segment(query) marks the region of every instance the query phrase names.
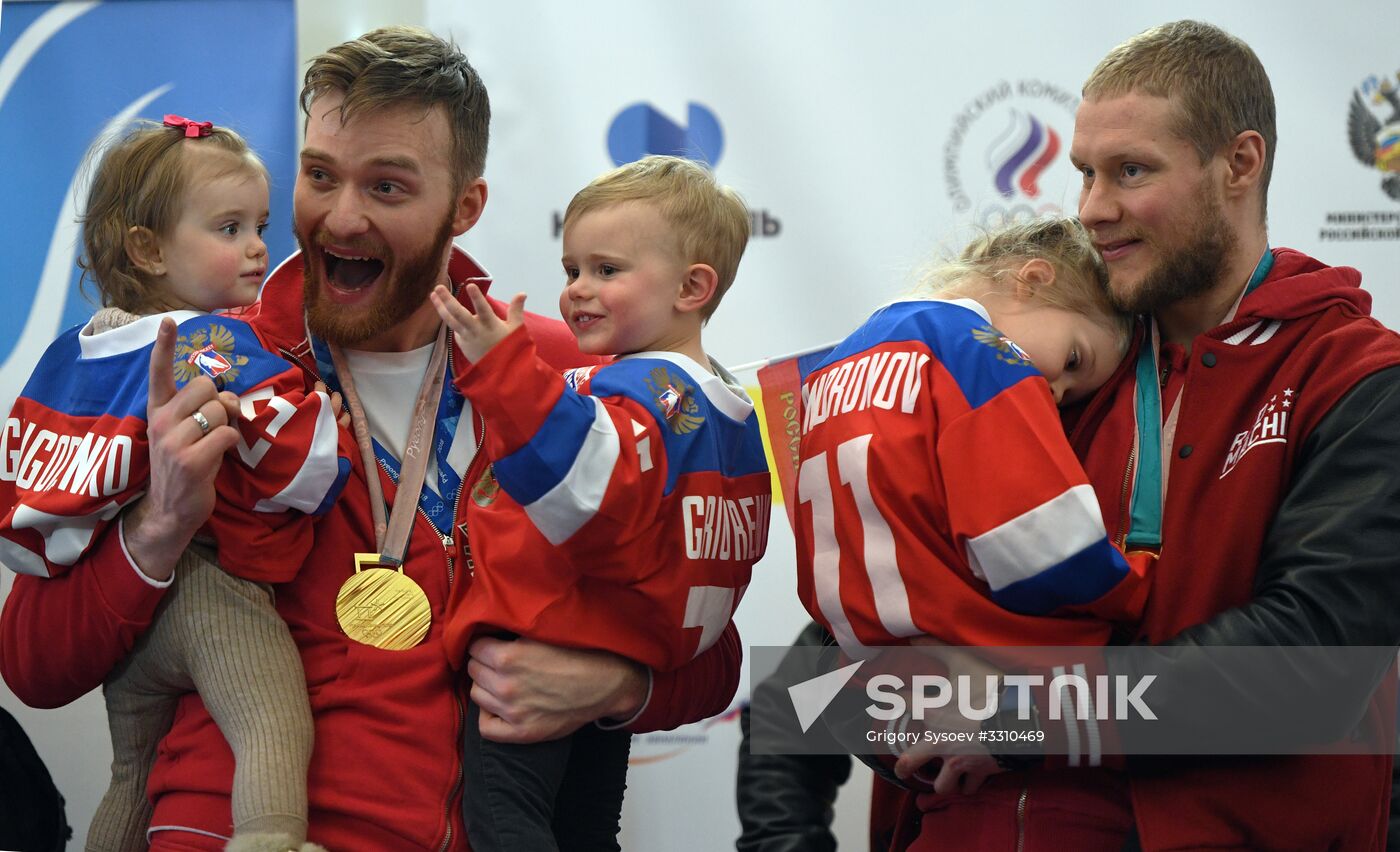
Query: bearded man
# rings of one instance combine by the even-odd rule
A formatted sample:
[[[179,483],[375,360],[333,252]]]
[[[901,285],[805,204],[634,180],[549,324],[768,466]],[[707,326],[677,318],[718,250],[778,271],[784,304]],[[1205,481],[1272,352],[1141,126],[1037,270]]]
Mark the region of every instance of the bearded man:
[[[482,712],[482,734],[504,742],[550,740],[603,718],[641,730],[673,727],[723,711],[736,688],[741,650],[732,622],[715,645],[680,671],[654,674],[634,662],[602,652],[488,638],[476,640],[465,679],[451,666],[439,644],[446,609],[471,586],[473,563],[469,527],[476,499],[489,499],[487,458],[480,451],[483,423],[452,386],[450,348],[428,294],[437,284],[490,286],[484,270],[451,242],[474,225],[486,205],[485,161],[490,113],[486,89],[457,47],[422,30],[394,26],[336,46],[310,62],[301,98],[307,126],[294,195],[294,226],[302,251],[272,274],[252,322],[263,343],[348,396],[364,450],[340,498],[318,521],[314,553],[295,580],[276,588],[276,606],[290,627],[306,671],[316,739],[309,775],[310,839],[332,849],[468,849],[461,813],[462,772],[459,746],[467,688]],[[206,379],[175,390],[168,376],[174,342],[167,333],[152,356],[151,489],[75,570],[53,581],[20,576],[0,618],[0,669],[18,696],[34,706],[58,706],[96,687],[141,635],[169,584],[173,566],[213,507],[213,473],[237,435],[225,424],[236,404],[205,434],[191,415],[218,394]],[[222,849],[231,832],[232,755],[197,695],[188,695],[160,749],[149,786],[155,814],[148,834],[152,849]],[[542,355],[560,368],[588,363],[561,322],[528,315],[526,322]],[[360,580],[372,570],[406,602],[407,618],[376,602]],[[422,496],[395,499],[417,476]],[[343,588],[360,604],[347,607],[337,600]],[[405,458],[425,455],[415,475]],[[368,553],[401,570],[375,566]]]

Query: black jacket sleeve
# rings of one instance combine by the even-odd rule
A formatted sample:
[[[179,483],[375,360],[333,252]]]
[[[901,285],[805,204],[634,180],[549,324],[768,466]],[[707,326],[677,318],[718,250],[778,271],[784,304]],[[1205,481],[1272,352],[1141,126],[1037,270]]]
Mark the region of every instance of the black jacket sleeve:
[[[788,655],[781,664],[781,675],[761,682],[753,690],[751,704],[743,709],[741,716],[742,739],[739,750],[736,795],[742,833],[735,846],[739,852],[829,852],[836,849],[836,841],[830,830],[838,787],[848,779],[851,771],[851,757],[841,754],[788,755],[751,753],[752,730],[766,726],[794,731],[798,726],[790,699],[777,681],[791,684],[821,673],[816,670],[805,676],[791,672],[791,666],[800,662],[797,655]],[[796,646],[829,644],[829,634],[813,622],[797,637]]]

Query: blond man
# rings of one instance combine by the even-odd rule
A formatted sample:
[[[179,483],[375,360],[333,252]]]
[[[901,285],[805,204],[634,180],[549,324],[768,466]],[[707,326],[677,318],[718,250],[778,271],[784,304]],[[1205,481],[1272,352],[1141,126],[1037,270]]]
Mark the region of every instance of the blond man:
[[[1262,64],[1246,43],[1209,24],[1182,20],[1142,32],[1111,51],[1086,81],[1070,155],[1083,177],[1079,211],[1108,267],[1110,296],[1120,307],[1145,315],[1147,334],[1132,354],[1137,366],[1106,387],[1104,408],[1073,436],[1102,500],[1106,522],[1128,546],[1161,548],[1139,641],[1170,646],[1379,646],[1360,673],[1363,683],[1377,683],[1400,645],[1400,572],[1394,568],[1400,541],[1400,459],[1393,426],[1400,415],[1400,338],[1369,316],[1370,300],[1355,269],[1328,266],[1293,250],[1269,246],[1266,200],[1277,142],[1273,93]],[[1130,760],[1128,770],[1137,839],[1144,849],[1384,849],[1390,800],[1390,755]],[[1180,667],[1153,703],[1160,717],[1178,719],[1184,742],[1224,726],[1246,752],[1259,722],[1296,706],[1298,679],[1248,677],[1208,663]],[[1337,710],[1328,728],[1337,737],[1385,738],[1385,712],[1354,695],[1356,664],[1351,669],[1309,667],[1303,688]]]
[[[1099,498],[1107,528],[1119,546],[1160,552],[1136,644],[1152,646],[1108,654],[1108,671],[1132,685],[1153,674],[1152,721],[1123,721],[1112,732],[1127,757],[1099,753],[1112,721],[1086,718],[1044,723],[1045,755],[1013,755],[1015,769],[982,787],[1005,791],[1024,819],[992,821],[1009,849],[1052,850],[1058,839],[1034,830],[1036,803],[1062,792],[1060,817],[1105,829],[1097,849],[1384,850],[1390,809],[1394,708],[1372,698],[1400,646],[1400,577],[1393,554],[1400,552],[1400,459],[1393,425],[1400,416],[1400,337],[1369,316],[1370,300],[1355,269],[1327,266],[1294,250],[1270,247],[1266,227],[1267,192],[1276,142],[1274,99],[1268,77],[1249,45],[1210,24],[1187,20],[1151,28],[1111,50],[1085,84],[1070,155],[1083,177],[1079,213],[1107,267],[1110,300],[1144,319],[1126,366],[1087,406],[1070,436]],[[971,818],[959,826],[944,818],[939,843],[951,848],[988,848],[988,827]],[[1209,646],[1312,646],[1309,651],[1250,656],[1249,667]]]

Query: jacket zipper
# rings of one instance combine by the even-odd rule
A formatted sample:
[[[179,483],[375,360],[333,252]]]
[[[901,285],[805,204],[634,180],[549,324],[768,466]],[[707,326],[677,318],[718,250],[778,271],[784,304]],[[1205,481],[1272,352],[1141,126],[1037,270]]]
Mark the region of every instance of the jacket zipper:
[[[451,803],[462,783],[462,767],[459,760],[453,782],[447,797],[446,828],[442,843],[438,846],[439,852],[445,852],[451,846],[453,835]],[[444,550],[444,555],[447,562],[449,593],[453,583],[453,559],[451,553],[452,540],[450,536],[437,533]],[[464,714],[460,696],[454,690],[454,702],[457,720],[456,729],[459,733],[463,730]],[[391,480],[395,479],[388,467],[382,459],[377,459],[379,466]],[[422,516],[436,532],[436,527],[432,526],[431,520],[423,510],[420,504],[416,509],[416,514]],[[460,508],[461,491],[465,489],[465,485],[459,491],[452,520],[455,526],[456,514]]]
[[[1027,802],[1029,789],[1027,785],[1022,788],[1018,801],[1016,812],[1017,834],[1017,839],[1016,848],[1017,852],[1024,852]]]
[[[446,830],[438,852],[445,852],[450,848],[453,837],[452,816],[450,804],[460,788],[463,780],[463,768],[459,760],[456,775],[447,800]],[[455,581],[454,559],[451,553],[453,542],[451,535],[438,533],[443,549],[447,564],[449,593]],[[463,495],[468,486],[464,477],[455,502],[451,520],[452,528],[456,527],[461,510]],[[464,727],[465,711],[460,694],[454,691],[454,702],[457,713],[457,729],[459,738]],[[479,413],[473,411],[476,418],[480,418],[481,434],[477,439],[473,462],[479,456],[484,443],[486,423]],[[319,378],[319,374],[314,368],[314,360],[310,368],[298,357],[286,349],[281,349],[281,354],[289,360],[295,360],[311,373]],[[475,575],[468,542],[464,540],[464,547],[469,575]],[[397,481],[383,461],[379,459],[379,466],[392,481]],[[419,505],[416,512],[431,524],[431,520]],[[464,473],[470,473],[470,465]],[[449,348],[453,344],[449,339]]]
[[[451,845],[453,837],[451,803],[461,787],[463,779],[463,769],[459,760],[447,801],[449,806],[446,815],[446,831],[442,842],[438,848],[440,852],[445,852]],[[454,560],[452,553],[453,540],[450,534],[437,533],[443,547],[447,566],[449,593],[455,581]],[[456,729],[460,734],[464,726],[465,711],[460,694],[454,691],[454,704],[456,711]],[[464,477],[453,506],[451,521],[454,529],[461,510],[463,495],[467,488],[466,478]],[[481,435],[477,440],[473,460],[478,456],[484,443],[485,423],[483,418]],[[390,479],[394,480],[392,473],[382,459],[377,459],[379,466]],[[432,526],[431,520],[419,504],[416,512]],[[474,573],[470,556],[466,558],[469,574]],[[464,540],[464,547],[468,546]]]
[[[1137,430],[1134,430],[1134,435],[1127,459],[1120,492],[1119,517],[1114,541],[1120,549],[1126,549],[1126,533],[1130,518],[1131,483],[1134,477],[1138,451],[1138,440]]]
[[[447,852],[453,837],[451,803],[461,790],[464,778],[462,762],[458,759],[454,780],[447,799],[448,807],[446,815],[446,832],[442,843],[439,848],[439,852]],[[450,529],[456,529],[462,506],[463,494],[468,488],[467,476],[470,472],[471,464],[469,464],[462,480],[454,503]],[[453,698],[456,711],[456,724],[457,738],[460,742],[465,726],[465,708],[459,691],[453,689]],[[448,568],[449,594],[454,582],[454,560],[451,554],[453,540],[450,534],[441,534]],[[464,527],[463,532],[464,555],[469,575],[474,575],[469,545]],[[483,445],[486,426],[484,418],[481,418],[481,436],[477,439],[473,462],[479,457]],[[472,410],[475,417],[480,418],[480,414]]]
[[[453,838],[451,804],[463,784],[463,766],[459,759],[447,800],[448,808],[446,815],[446,833],[438,852],[447,852]],[[440,534],[447,562],[449,594],[454,582],[454,561],[451,551],[453,541],[450,535]],[[456,725],[457,737],[459,742],[464,729],[465,711],[460,693],[454,689],[453,694],[454,705],[456,712]],[[466,483],[462,482],[453,509],[451,521],[454,529],[460,509],[462,492],[466,490]]]

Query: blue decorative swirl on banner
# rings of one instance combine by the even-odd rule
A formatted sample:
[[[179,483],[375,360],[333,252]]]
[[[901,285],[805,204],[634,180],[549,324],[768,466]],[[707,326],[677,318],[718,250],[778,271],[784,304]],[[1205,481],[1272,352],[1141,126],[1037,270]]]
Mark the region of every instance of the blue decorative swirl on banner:
[[[4,311],[0,311],[0,404],[7,408],[40,353],[61,329],[86,320],[94,308],[95,293],[89,285],[87,299],[79,291],[77,214],[86,185],[85,154],[102,131],[120,127],[128,116],[159,120],[164,113],[176,113],[236,128],[263,158],[272,176],[271,221],[266,237],[273,264],[292,252],[291,195],[296,166],[295,19],[293,0],[123,0],[119,2],[35,2],[6,4],[0,41],[0,161],[5,163],[11,211],[0,234],[0,256],[5,257]],[[41,290],[48,268],[49,286]]]

